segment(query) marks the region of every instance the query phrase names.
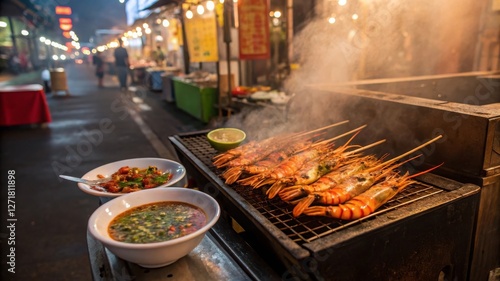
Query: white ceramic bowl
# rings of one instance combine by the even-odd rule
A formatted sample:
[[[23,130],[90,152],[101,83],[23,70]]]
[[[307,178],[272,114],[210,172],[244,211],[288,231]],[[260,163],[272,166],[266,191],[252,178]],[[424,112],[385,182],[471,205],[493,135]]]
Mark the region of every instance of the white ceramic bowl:
[[[106,177],[118,171],[118,169],[124,166],[143,168],[147,168],[149,166],[155,166],[162,171],[170,171],[172,174],[172,178],[166,183],[157,187],[161,187],[172,186],[179,182],[185,176],[186,172],[184,166],[177,162],[171,160],[159,158],[135,158],[133,159],[128,159],[110,163],[104,165],[96,168],[88,172],[82,176],[83,179],[94,180],[99,178],[96,176],[100,174]],[[129,193],[115,193],[103,191],[99,191],[91,188],[89,185],[82,183],[78,183],[78,187],[83,191],[89,194],[102,197],[116,197]]]
[[[189,253],[201,242],[204,237],[206,232],[217,222],[220,216],[220,207],[215,199],[203,192],[186,188],[173,187],[169,188],[151,189],[127,194],[114,199],[100,206],[91,216],[88,223],[89,232],[114,254],[123,259],[147,268],[155,268],[168,265],[176,261]],[[120,242],[112,239],[108,233],[108,227],[111,221],[118,215],[129,209],[142,205],[161,201],[173,201],[189,203],[203,209],[207,217],[207,224],[200,229],[192,233],[169,241],[139,244]]]

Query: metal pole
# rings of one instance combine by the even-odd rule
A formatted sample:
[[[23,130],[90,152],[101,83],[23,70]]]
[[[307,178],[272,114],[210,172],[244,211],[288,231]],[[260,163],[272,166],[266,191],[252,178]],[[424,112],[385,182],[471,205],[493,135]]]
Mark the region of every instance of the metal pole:
[[[187,43],[187,39],[185,23],[184,18],[184,11],[182,7],[182,3],[180,4],[179,4],[181,8],[180,20],[182,28],[183,47],[182,45],[184,61],[185,74],[189,74],[190,72],[190,60],[188,48]]]
[[[13,51],[16,55],[18,52],[17,44],[16,40],[16,37],[13,24],[12,17],[9,16],[8,18],[9,26],[11,34],[11,38],[13,46]]]
[[[227,74],[227,82],[228,88],[227,86],[226,101],[227,105],[231,105],[231,87],[232,89],[231,80],[231,54],[230,50],[231,36],[230,32],[231,30],[231,17],[233,10],[233,1],[224,1],[224,31],[223,35],[224,35],[223,39],[226,44]]]
[[[287,20],[286,24],[287,28],[286,37],[286,43],[288,52],[287,57],[287,67],[289,67],[290,63],[293,59],[293,7],[293,0],[287,0],[286,19]]]

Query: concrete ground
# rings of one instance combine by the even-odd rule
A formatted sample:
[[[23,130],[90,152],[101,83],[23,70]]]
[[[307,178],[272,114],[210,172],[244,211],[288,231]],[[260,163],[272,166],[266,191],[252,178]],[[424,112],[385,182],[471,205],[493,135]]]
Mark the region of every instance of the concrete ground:
[[[129,158],[144,157],[160,157],[178,160],[168,140],[169,136],[184,132],[196,131],[210,127],[176,108],[175,104],[162,100],[161,93],[148,91],[140,86],[134,98],[120,92],[116,78],[111,76],[105,78],[105,88],[99,88],[91,65],[67,65],[66,70],[68,87],[71,95],[66,97],[61,93],[46,94],[53,121],[45,126],[32,125],[9,127],[0,127],[1,141],[0,163],[1,195],[1,214],[2,228],[0,232],[2,250],[1,262],[2,280],[73,280],[91,280],[86,239],[87,220],[98,205],[98,198],[80,191],[75,183],[60,180],[58,174],[81,176],[91,169],[106,163]],[[9,204],[15,204],[15,228],[7,228],[8,195],[15,195]],[[15,77],[16,83],[41,83],[37,74],[25,74],[25,78]],[[15,194],[7,194],[7,182],[9,171],[15,171]],[[105,132],[99,128],[102,120],[110,120],[113,130]],[[15,264],[6,264],[10,260],[15,260]],[[14,267],[15,274],[7,270]],[[12,259],[7,255],[16,256]]]

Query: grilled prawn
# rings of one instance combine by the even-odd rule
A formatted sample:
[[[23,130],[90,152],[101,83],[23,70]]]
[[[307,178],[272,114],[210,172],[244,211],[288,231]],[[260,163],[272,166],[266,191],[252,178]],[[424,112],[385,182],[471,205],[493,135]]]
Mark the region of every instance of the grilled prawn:
[[[246,178],[238,181],[238,183],[258,188],[268,184],[271,184],[282,178],[291,177],[307,162],[320,157],[330,152],[334,145],[333,141],[349,134],[356,133],[351,139],[359,133],[366,125],[363,126],[327,140],[314,144],[309,148],[291,156],[269,171]],[[347,146],[348,142],[343,146]]]
[[[346,144],[321,158],[312,160],[304,165],[297,173],[287,178],[283,177],[272,182],[267,181],[272,184],[271,188],[267,192],[270,199],[276,196],[285,185],[304,185],[313,183],[322,176],[348,162],[351,157],[357,157],[359,152],[377,145],[385,141],[385,139],[349,152],[344,151],[349,148],[348,143],[353,139],[351,138]]]
[[[410,179],[431,171],[442,165],[442,164],[425,171],[410,176],[408,172],[402,176],[396,173],[388,177],[383,181],[376,184],[364,192],[348,201],[344,204],[340,204],[336,206],[315,206],[305,209],[303,213],[309,216],[325,216],[345,220],[349,220],[358,219],[369,215],[391,199],[405,188],[415,182]]]
[[[280,198],[285,201],[289,201],[316,192],[324,191],[330,189],[344,181],[345,179],[370,167],[373,167],[381,161],[373,156],[366,156],[358,160],[347,164],[324,175],[312,184],[304,185],[296,185],[283,188],[279,193]]]
[[[350,155],[341,153],[349,147],[341,147],[329,153],[325,156],[317,158],[305,163],[294,175],[276,180],[267,191],[268,197],[272,199],[279,193],[282,188],[288,185],[306,185],[314,182],[324,175],[336,169],[345,164],[349,157],[356,156],[353,154]]]
[[[228,165],[227,163],[232,160],[236,159],[240,157],[252,154],[260,156],[262,160],[266,155],[264,155],[269,147],[278,143],[297,141],[299,139],[307,135],[311,135],[324,130],[350,122],[346,120],[317,129],[310,131],[302,133],[295,133],[279,136],[273,137],[259,141],[252,141],[248,143],[220,154],[213,157],[213,163],[215,167],[220,168]]]
[[[325,189],[320,192],[313,192],[298,202],[294,208],[293,213],[294,216],[298,216],[313,203],[318,203],[326,205],[335,205],[343,203],[365,191],[378,181],[381,179],[394,172],[395,169],[421,156],[421,154],[400,163],[392,165],[392,162],[382,164],[363,170],[351,173],[351,176],[344,175],[340,175],[336,180],[337,184],[335,184],[329,189]]]
[[[282,150],[280,149],[275,151],[270,154],[264,159],[252,164],[248,165],[243,165],[231,167],[226,170],[222,175],[226,180],[225,184],[231,184],[235,182],[239,179],[242,174],[251,174],[253,175],[262,173],[275,166],[292,155],[298,152],[306,149],[310,147],[313,143],[310,141],[306,141],[304,142],[297,142],[291,145],[286,147]]]

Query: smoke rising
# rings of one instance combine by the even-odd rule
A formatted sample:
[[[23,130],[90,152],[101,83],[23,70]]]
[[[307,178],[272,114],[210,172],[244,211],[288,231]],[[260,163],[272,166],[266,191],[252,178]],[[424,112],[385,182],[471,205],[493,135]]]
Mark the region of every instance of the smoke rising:
[[[381,112],[376,108],[370,108],[363,101],[348,99],[344,96],[335,95],[334,86],[349,81],[372,79],[406,77],[472,71],[475,50],[482,10],[486,4],[471,0],[415,1],[387,0],[363,1],[347,0],[344,6],[339,5],[339,1],[325,0],[317,2],[316,12],[317,16],[304,26],[300,32],[294,35],[293,45],[294,59],[300,66],[299,70],[294,70],[284,83],[283,87],[284,91],[295,96],[290,105],[285,126],[282,117],[277,118],[271,109],[256,110],[245,113],[244,118],[232,118],[229,125],[242,126],[248,130],[249,135],[271,135],[284,131],[309,130],[357,116],[358,122],[349,126],[356,127],[381,115],[386,116],[387,124],[377,124],[377,128],[385,128],[393,133],[416,139],[411,130],[401,128],[396,124],[400,121],[409,122],[404,113],[397,110],[389,112]],[[332,85],[332,92],[327,95],[311,89],[310,85]],[[405,94],[406,89],[395,89],[400,94]]]

